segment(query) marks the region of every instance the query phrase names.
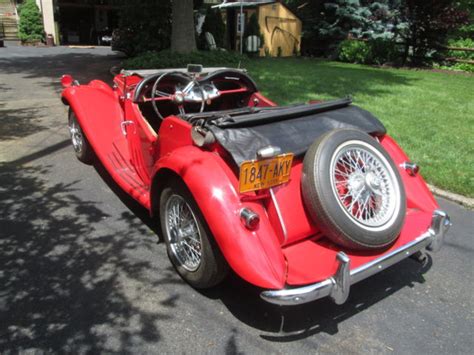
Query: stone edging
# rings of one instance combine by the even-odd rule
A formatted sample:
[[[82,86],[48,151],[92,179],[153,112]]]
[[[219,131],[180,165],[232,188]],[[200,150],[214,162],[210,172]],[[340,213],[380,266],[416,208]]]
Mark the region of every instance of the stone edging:
[[[429,184],[428,185],[429,189],[436,195],[451,201],[462,205],[471,209],[474,209],[474,198],[471,198],[467,197],[457,194],[446,191]]]

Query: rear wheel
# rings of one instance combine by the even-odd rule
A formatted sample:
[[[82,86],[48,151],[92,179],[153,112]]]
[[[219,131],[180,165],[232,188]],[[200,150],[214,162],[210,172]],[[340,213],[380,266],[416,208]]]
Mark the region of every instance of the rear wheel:
[[[162,230],[166,244],[169,257],[179,274],[190,284],[196,288],[210,288],[221,282],[227,274],[228,267],[195,201],[188,189],[181,183],[174,182],[162,191],[160,202],[160,218]]]
[[[338,244],[353,249],[375,249],[385,247],[393,243],[400,233],[404,220],[406,208],[405,192],[397,169],[390,157],[380,144],[370,136],[358,130],[339,129],[325,134],[312,145],[305,156],[302,188],[304,201],[311,217],[328,237]]]
[[[86,164],[92,164],[94,155],[93,154],[93,150],[84,134],[75,114],[74,111],[70,110],[69,115],[68,126],[70,134],[72,145],[74,149],[77,159]]]

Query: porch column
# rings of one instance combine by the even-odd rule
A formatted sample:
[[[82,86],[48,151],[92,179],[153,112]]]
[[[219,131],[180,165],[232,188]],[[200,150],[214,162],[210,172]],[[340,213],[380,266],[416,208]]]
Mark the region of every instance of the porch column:
[[[54,39],[54,43],[57,45],[59,42],[57,38],[56,33],[54,14],[54,3],[53,5],[54,0],[36,0],[38,6],[42,14],[43,19],[44,27],[46,34],[52,34]]]

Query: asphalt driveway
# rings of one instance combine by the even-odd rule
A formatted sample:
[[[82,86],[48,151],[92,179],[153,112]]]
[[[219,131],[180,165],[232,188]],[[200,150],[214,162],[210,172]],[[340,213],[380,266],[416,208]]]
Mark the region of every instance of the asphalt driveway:
[[[423,266],[412,260],[407,260],[353,287],[349,300],[344,306],[336,306],[326,299],[296,308],[281,308],[267,304],[259,299],[257,290],[233,276],[213,291],[199,292],[184,283],[171,267],[153,222],[142,208],[121,193],[100,166],[88,167],[77,162],[69,145],[66,127],[66,108],[60,103],[58,78],[64,73],[71,73],[82,82],[95,77],[110,81],[109,67],[122,59],[106,49],[32,48],[0,48],[0,352],[15,353],[19,350],[44,352],[203,353],[406,353],[459,354],[472,353],[474,321],[474,240],[474,213],[444,200],[439,203],[452,217],[454,223],[444,249]]]

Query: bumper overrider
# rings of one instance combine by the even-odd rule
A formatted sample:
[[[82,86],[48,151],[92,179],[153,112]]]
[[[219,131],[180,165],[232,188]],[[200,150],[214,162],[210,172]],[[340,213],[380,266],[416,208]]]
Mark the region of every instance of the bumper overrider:
[[[424,233],[412,241],[393,251],[355,269],[350,270],[350,258],[343,252],[337,253],[337,260],[339,264],[337,271],[332,277],[317,283],[300,287],[277,290],[266,290],[261,293],[261,298],[267,302],[283,306],[297,305],[306,303],[329,296],[336,304],[343,304],[347,299],[352,285],[373,275],[389,267],[414,254],[425,249],[436,253],[442,247],[445,235],[451,225],[449,216],[444,212],[440,210],[436,210],[433,214],[430,228]]]

